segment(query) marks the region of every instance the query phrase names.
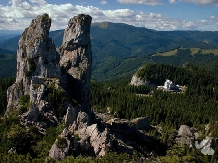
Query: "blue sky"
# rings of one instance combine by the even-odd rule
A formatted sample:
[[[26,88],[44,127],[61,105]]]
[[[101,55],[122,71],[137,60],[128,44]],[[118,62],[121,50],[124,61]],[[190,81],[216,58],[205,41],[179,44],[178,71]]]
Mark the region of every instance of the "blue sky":
[[[18,0],[0,0],[0,30],[22,30],[29,25],[32,19],[41,14],[48,13],[52,19],[52,25],[51,30],[61,29],[66,28],[68,20],[74,16],[81,13],[92,15],[93,22],[101,22],[105,21],[130,24],[139,27],[143,27],[151,29],[164,31],[181,30],[191,30],[214,31],[218,31],[218,0],[88,0]]]

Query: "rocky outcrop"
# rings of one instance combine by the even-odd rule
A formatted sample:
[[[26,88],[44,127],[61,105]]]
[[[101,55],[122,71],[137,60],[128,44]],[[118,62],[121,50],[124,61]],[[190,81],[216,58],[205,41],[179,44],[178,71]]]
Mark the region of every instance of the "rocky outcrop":
[[[203,139],[199,144],[198,141],[195,141],[195,147],[200,150],[201,150],[201,154],[202,153],[205,155],[214,155],[215,151],[212,147],[216,144],[217,144],[216,140],[214,138],[210,137],[205,137],[207,138]]]
[[[6,115],[16,112],[20,113],[19,117],[21,122],[24,126],[28,126],[33,125],[42,130],[48,127],[57,125],[58,121],[57,111],[52,105],[49,101],[50,100],[48,96],[49,93],[48,88],[54,85],[54,88],[58,88],[59,79],[61,76],[61,71],[59,63],[60,58],[55,46],[53,42],[49,37],[49,31],[51,24],[51,20],[48,14],[44,14],[36,17],[37,18],[33,19],[29,27],[25,29],[18,43],[17,56],[17,65],[16,82],[12,86],[8,88],[7,95],[8,104],[7,106]],[[22,99],[26,99],[27,100],[22,102]]]
[[[59,78],[60,76],[59,56],[54,45],[52,40],[48,37],[49,35],[49,31],[51,24],[51,20],[47,14],[43,15],[33,19],[29,27],[25,29],[18,43],[17,58],[17,64],[16,83],[9,88],[7,94],[8,100],[8,104],[6,114],[10,113],[11,111],[16,109],[18,105],[18,101],[22,96],[27,94],[30,95],[33,90],[33,85],[38,84],[44,84],[44,78]]]
[[[86,144],[90,144],[87,146],[90,146],[96,156],[101,156],[105,155],[106,149],[107,144],[109,139],[109,133],[107,129],[107,128],[102,132],[99,131],[97,123],[82,129],[75,132],[75,134],[77,134],[81,140],[79,142],[81,149],[87,148],[86,145]]]
[[[68,153],[70,146],[70,141],[68,137],[69,134],[67,129],[64,129],[62,133],[60,134],[51,148],[49,152],[49,157],[53,158],[58,161],[59,160],[61,160],[65,158],[68,154]]]
[[[213,148],[216,143],[217,145],[217,140],[211,137],[208,137],[208,135],[205,139],[201,139],[199,142],[199,135],[200,135],[197,131],[197,130],[186,125],[181,125],[178,131],[178,134],[176,138],[176,142],[181,145],[189,145],[189,147],[196,148],[200,150],[202,154],[207,155],[214,155],[215,151]]]
[[[66,141],[70,141],[70,148],[67,146],[62,150],[57,146],[57,138],[48,155],[56,160],[61,160],[63,155],[72,155],[76,156],[79,154],[85,156],[104,156],[107,151],[111,151],[115,152],[120,153],[124,152],[125,153],[133,154],[135,148],[139,153],[143,151],[149,151],[149,153],[156,151],[158,148],[158,142],[144,134],[143,131],[151,128],[151,127],[147,118],[138,118],[131,121],[125,119],[113,118],[104,123],[104,120],[98,119],[101,124],[97,123],[80,129],[75,130],[74,124],[70,125],[67,129],[66,127],[60,136],[58,137],[66,138]],[[68,134],[63,137],[63,132]],[[67,151],[65,149],[72,149]]]
[[[148,83],[148,82],[143,80],[135,75],[133,75],[131,80],[130,85],[136,86],[147,85]]]
[[[8,90],[7,94],[8,104],[6,114],[7,116],[13,112],[18,112],[21,124],[25,126],[36,126],[41,131],[50,126],[56,126],[60,118],[67,112],[65,119],[67,126],[74,124],[75,130],[86,127],[91,124],[90,120],[91,110],[89,99],[91,74],[92,58],[90,32],[91,20],[93,19],[88,15],[78,15],[71,19],[65,32],[63,40],[63,45],[57,50],[49,36],[49,31],[51,24],[51,20],[48,14],[44,14],[33,19],[29,27],[25,29],[18,43],[17,58],[17,68],[16,81]]]
[[[176,141],[178,144],[185,145],[185,144],[191,146],[192,146],[194,139],[194,134],[192,130],[189,126],[185,125],[181,125],[178,131],[178,135],[177,136]]]
[[[150,130],[150,124],[148,118],[138,118],[131,121],[125,119],[113,118],[110,116],[95,115],[90,106],[90,83],[92,68],[92,57],[90,33],[91,22],[92,18],[88,15],[81,14],[72,18],[69,22],[64,34],[63,43],[60,47],[56,49],[52,41],[48,36],[51,20],[47,13],[32,20],[31,24],[23,33],[18,43],[17,60],[17,69],[16,82],[8,90],[8,106],[6,115],[11,114],[15,112],[19,114],[20,123],[27,128],[30,126],[36,126],[41,134],[46,134],[46,129],[51,126],[56,126],[64,121],[66,127],[57,138],[50,150],[49,157],[53,158],[58,161],[69,155],[97,156],[101,156],[105,155],[106,151],[113,151],[118,153],[125,152],[132,154],[135,148],[140,153],[146,151],[150,152],[158,150],[158,143],[150,137],[144,134],[143,130]]]
[[[134,127],[140,130],[147,130],[151,129],[150,122],[148,118],[144,117],[139,117],[141,118],[137,118],[130,121],[133,127]]]
[[[91,109],[89,102],[90,94],[90,82],[92,70],[92,54],[91,47],[90,30],[92,18],[88,15],[81,14],[69,20],[68,26],[65,30],[64,35],[62,46],[58,50],[61,56],[60,63],[61,68],[63,73],[63,82],[67,87],[73,89],[69,93],[73,92],[72,96],[78,103],[81,107],[84,112],[89,113]]]

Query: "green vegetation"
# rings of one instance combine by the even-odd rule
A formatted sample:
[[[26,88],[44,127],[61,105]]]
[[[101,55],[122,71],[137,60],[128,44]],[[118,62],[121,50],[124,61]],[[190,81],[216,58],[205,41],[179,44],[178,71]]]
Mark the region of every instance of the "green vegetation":
[[[132,76],[137,69],[147,63],[155,63],[170,64],[180,66],[186,62],[191,62],[198,65],[211,68],[215,68],[217,61],[217,57],[218,41],[217,43],[218,32],[186,31],[167,31],[163,32],[151,30],[144,28],[139,28],[124,24],[104,22],[102,23],[93,23],[91,29],[93,60],[93,69],[92,78],[98,81],[102,81]],[[16,51],[19,37],[15,37],[15,38],[0,44],[0,48]],[[63,36],[64,30],[59,30],[55,31],[51,31],[49,35],[54,41],[57,47],[61,45]],[[175,56],[180,46],[182,50],[191,49],[191,56],[184,55],[184,57],[179,56]],[[7,71],[13,70],[13,74],[3,77],[11,77],[16,71],[16,57],[14,57],[13,69],[5,68]],[[164,52],[168,52],[170,54],[163,56],[151,55],[159,53],[165,54]],[[6,67],[10,65],[12,68],[12,64],[4,64]],[[201,55],[193,56],[193,54],[199,54]],[[204,43],[206,39],[209,43]],[[174,49],[173,56],[171,54]],[[214,57],[210,54],[216,55]]]
[[[56,144],[58,148],[63,149],[67,146],[67,140],[66,139],[59,136],[58,136]]]
[[[34,58],[27,58],[28,66],[29,66],[27,71],[26,69],[24,72],[24,73],[26,77],[31,77],[31,76],[35,70],[36,68],[36,67],[35,63]]]
[[[35,63],[34,58],[27,58],[27,60],[29,65],[29,69],[31,72],[35,71],[36,67]]]
[[[0,78],[0,115],[1,117],[4,113],[6,109],[7,105],[7,91],[8,87],[12,85],[14,83],[15,79],[13,78]]]
[[[66,110],[63,109],[63,106],[66,101],[69,101],[67,97],[65,96],[65,92],[64,90],[60,88],[56,88],[55,84],[53,83],[52,83],[48,85],[47,88],[48,101],[52,107],[53,108],[55,109],[58,117],[62,117],[66,114]]]
[[[188,70],[188,66],[185,68],[176,67],[171,65],[165,65],[153,64],[149,64],[144,66],[138,70],[136,75],[142,79],[146,81],[150,81],[152,83],[156,85],[163,85],[166,79],[169,79],[180,85],[187,85],[192,75],[192,73]]]
[[[210,156],[205,156],[196,149],[183,146],[178,146],[174,141],[177,131],[180,126],[185,124],[191,127],[195,127],[201,133],[203,138],[206,134],[204,128],[205,124],[210,124],[210,131],[212,137],[218,137],[218,125],[217,121],[218,117],[217,107],[218,97],[218,76],[216,72],[200,68],[190,63],[186,63],[183,68],[170,65],[149,64],[144,66],[138,71],[137,75],[142,78],[149,80],[157,84],[161,83],[167,78],[176,81],[176,84],[187,85],[186,91],[182,93],[170,93],[143,86],[138,87],[129,85],[130,80],[124,80],[114,83],[107,83],[91,81],[91,90],[92,98],[91,103],[92,107],[100,112],[106,112],[108,106],[117,117],[131,119],[139,117],[149,117],[150,123],[154,126],[158,125],[162,127],[162,134],[153,129],[145,132],[148,136],[151,136],[155,139],[164,144],[163,154],[165,151],[167,155],[159,156],[154,156],[150,158],[159,162],[194,162],[211,163],[216,162],[218,155]],[[28,130],[21,126],[17,117],[12,116],[1,120],[0,121],[0,161],[3,162],[7,159],[12,163],[15,159],[23,161],[25,160],[39,162],[43,162],[48,155],[49,150],[56,139],[63,129],[63,124],[55,128],[52,127],[46,130],[46,135],[40,134],[37,129],[33,127]],[[78,157],[70,156],[60,162],[134,162],[139,159],[137,152],[133,155],[123,154],[119,154],[108,152],[105,157],[95,158],[78,156]],[[55,80],[48,85],[47,94],[50,102],[54,108],[62,108],[65,101],[64,97],[65,93],[62,89],[55,87]],[[60,148],[64,148],[67,144],[66,139],[59,137],[56,143]],[[29,95],[24,95],[19,101],[19,105],[27,105],[29,102]],[[16,147],[17,154],[6,154],[11,147]],[[62,117],[65,113],[60,110],[57,110],[59,117]],[[140,96],[137,94],[143,94],[147,96]],[[50,160],[47,162],[54,162],[54,160]]]
[[[201,126],[210,123],[214,123],[218,117],[217,109],[218,91],[217,85],[218,77],[212,72],[197,68],[190,64],[187,64],[185,68],[181,68],[167,65],[160,65],[152,64],[144,67],[144,69],[140,69],[138,73],[140,77],[144,76],[155,84],[158,85],[163,84],[166,78],[176,81],[176,84],[187,85],[187,89],[185,93],[172,94],[154,89],[152,95],[142,96],[135,95],[143,93],[148,94],[151,90],[145,87],[136,89],[132,86],[130,86],[125,82],[121,82],[114,85],[105,83],[92,82],[92,106],[100,112],[106,112],[106,108],[108,107],[112,108],[112,112],[116,113],[117,117],[131,119],[138,117],[149,117],[152,124],[159,124],[163,125],[165,129],[178,129],[180,125],[185,124],[191,127],[193,126],[201,130],[203,130]],[[214,137],[218,137],[215,131],[212,132]],[[216,130],[216,126],[212,129]]]
[[[175,56],[178,52],[178,50],[185,50],[190,49],[192,55],[199,54],[211,54],[218,55],[218,49],[208,49],[192,48],[179,48],[171,51],[159,53],[154,54],[151,56]]]
[[[40,84],[32,84],[33,89],[38,89],[40,86]]]
[[[45,13],[45,14],[42,15],[42,22],[44,22],[52,19],[49,18],[49,15]]]
[[[155,55],[151,57],[154,63],[168,64],[176,66],[181,66],[186,63],[189,62],[199,66],[202,67],[213,70],[215,70],[218,65],[217,66],[218,61],[217,50],[212,50],[214,49],[207,50],[199,49],[197,53],[195,53],[193,49],[194,48],[179,48],[181,49],[177,49],[175,54],[170,56],[171,55],[167,56]],[[215,52],[213,53],[206,53],[208,52]],[[194,52],[194,54],[192,53]]]
[[[14,77],[16,73],[16,55],[14,54],[15,52],[11,53],[5,53],[5,55],[0,55],[0,78],[5,78]],[[0,50],[1,52],[1,48]]]
[[[25,77],[31,77],[32,73],[31,71],[27,70],[24,71]]]
[[[18,114],[20,115],[28,111],[31,104],[30,100],[30,96],[28,95],[23,95],[18,102],[19,106],[18,104]]]

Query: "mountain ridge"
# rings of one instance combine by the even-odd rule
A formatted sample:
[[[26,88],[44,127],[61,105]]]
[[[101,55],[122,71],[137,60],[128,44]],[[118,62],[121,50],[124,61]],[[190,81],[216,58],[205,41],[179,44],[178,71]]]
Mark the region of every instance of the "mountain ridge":
[[[176,49],[180,47],[190,48],[213,49],[218,49],[218,32],[206,31],[157,31],[141,27],[136,27],[122,23],[117,23],[103,22],[101,23],[93,23],[91,27],[92,53],[93,51],[93,74],[92,78],[95,80],[106,80],[112,77],[118,77],[118,75],[122,75],[125,70],[119,71],[119,67],[129,67],[124,65],[129,60],[135,60],[136,65],[141,66],[141,64],[137,63],[135,58],[145,58],[144,62],[150,62],[149,58],[154,54],[169,51]],[[62,39],[64,30],[58,30],[56,31],[52,31],[49,33],[49,37],[52,38],[57,48],[62,44]],[[0,48],[10,49],[15,51],[17,48],[18,36],[13,39],[15,40],[11,39],[1,44],[0,43]],[[134,65],[134,70],[138,69]]]

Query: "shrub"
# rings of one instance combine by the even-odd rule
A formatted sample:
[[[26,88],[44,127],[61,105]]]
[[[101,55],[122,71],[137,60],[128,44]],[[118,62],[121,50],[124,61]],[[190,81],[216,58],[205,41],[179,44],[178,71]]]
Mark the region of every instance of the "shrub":
[[[35,71],[36,67],[35,63],[34,58],[27,58],[27,60],[29,65],[29,69],[31,72]]]
[[[26,77],[30,77],[32,74],[32,72],[28,70],[25,70],[24,73]]]
[[[65,148],[67,145],[67,140],[66,139],[59,136],[58,137],[56,143],[57,147],[61,149]]]
[[[63,106],[66,101],[68,101],[68,99],[65,94],[65,91],[64,90],[60,88],[56,88],[54,84],[50,84],[47,88],[48,97],[48,101],[51,106],[56,110],[57,114],[58,117],[62,117],[66,114],[66,110],[64,110]]]
[[[18,113],[19,115],[24,113],[27,112],[31,104],[30,101],[30,96],[28,95],[23,95],[18,102],[19,106],[18,107]]]

